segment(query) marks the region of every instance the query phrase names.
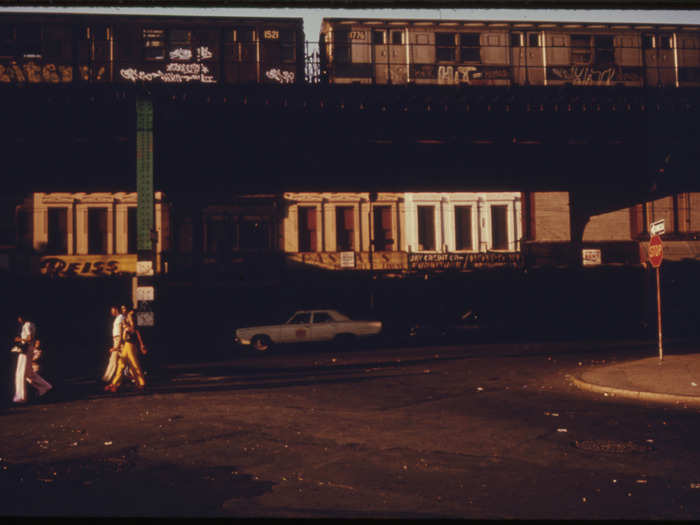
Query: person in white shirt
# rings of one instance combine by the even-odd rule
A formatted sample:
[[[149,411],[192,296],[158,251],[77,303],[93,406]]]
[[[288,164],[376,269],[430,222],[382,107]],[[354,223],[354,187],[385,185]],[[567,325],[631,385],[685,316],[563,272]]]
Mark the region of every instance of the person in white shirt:
[[[20,335],[15,338],[16,346],[13,347],[12,351],[18,353],[15,377],[15,394],[13,400],[16,403],[25,403],[27,400],[26,384],[28,383],[38,390],[40,396],[42,396],[52,389],[52,385],[42,378],[39,374],[34,371],[30,361],[33,357],[35,352],[36,330],[34,323],[27,321],[21,314],[17,319],[21,327]]]
[[[102,379],[108,383],[112,381],[114,374],[116,370],[119,357],[120,349],[122,342],[121,340],[124,322],[124,316],[115,305],[110,308],[110,313],[114,320],[112,324],[112,347],[109,349],[110,355],[108,364]]]

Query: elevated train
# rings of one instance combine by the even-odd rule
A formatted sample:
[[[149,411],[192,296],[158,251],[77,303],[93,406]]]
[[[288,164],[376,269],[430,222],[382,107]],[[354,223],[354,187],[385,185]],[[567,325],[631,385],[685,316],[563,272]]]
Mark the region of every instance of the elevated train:
[[[320,40],[321,67],[324,80],[331,84],[419,85],[542,86],[574,85],[579,86],[678,87],[700,87],[700,26],[678,25],[578,23],[421,20],[382,20],[329,18],[322,21]]]
[[[0,84],[52,84],[145,83],[229,85],[246,84],[300,84],[304,82],[304,44],[303,21],[299,18],[227,18],[159,16],[0,13]]]

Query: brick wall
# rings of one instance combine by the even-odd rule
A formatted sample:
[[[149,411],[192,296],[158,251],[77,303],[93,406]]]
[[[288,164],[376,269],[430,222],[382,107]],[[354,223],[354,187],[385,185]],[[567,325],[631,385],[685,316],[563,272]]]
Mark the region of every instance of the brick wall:
[[[531,213],[534,229],[533,240],[543,242],[570,241],[570,213],[569,196],[568,192],[536,192],[531,195]]]

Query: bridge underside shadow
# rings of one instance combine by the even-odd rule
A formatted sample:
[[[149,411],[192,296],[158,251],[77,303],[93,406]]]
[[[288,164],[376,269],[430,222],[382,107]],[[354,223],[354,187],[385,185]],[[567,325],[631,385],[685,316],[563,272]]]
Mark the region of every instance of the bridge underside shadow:
[[[152,98],[155,110],[154,151],[155,187],[172,197],[242,192],[269,193],[284,191],[569,191],[586,216],[602,213],[677,192],[700,190],[697,174],[699,94],[690,90],[654,91],[623,89],[474,88],[470,89],[387,87],[209,88],[177,89],[165,87],[146,90],[110,86],[75,89],[45,87],[3,89],[0,107],[5,117],[0,147],[9,194],[25,194],[30,191],[135,191],[134,99],[138,95]]]

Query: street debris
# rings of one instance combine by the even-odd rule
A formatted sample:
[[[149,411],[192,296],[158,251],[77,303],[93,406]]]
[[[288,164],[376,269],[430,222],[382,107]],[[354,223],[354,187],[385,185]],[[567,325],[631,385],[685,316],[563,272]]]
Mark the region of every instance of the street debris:
[[[638,484],[647,484],[648,481],[645,479],[637,479],[636,482]]]
[[[426,369],[422,372],[427,374],[431,373],[431,370],[430,369]]]
[[[581,499],[583,503],[587,502],[587,498],[586,497],[582,497]]]
[[[482,387],[477,387],[477,391],[482,391],[485,389]]]
[[[695,382],[691,382],[691,386],[696,387],[697,387],[697,384]]]
[[[691,482],[690,484],[690,488],[693,489],[700,489],[700,482]]]
[[[111,441],[105,441],[104,444],[106,446],[110,446],[114,443]]]
[[[561,433],[565,433],[569,431],[565,428],[557,428],[557,432]]]
[[[558,417],[560,413],[552,412],[551,413],[547,411],[546,411],[543,413],[547,416]]]

